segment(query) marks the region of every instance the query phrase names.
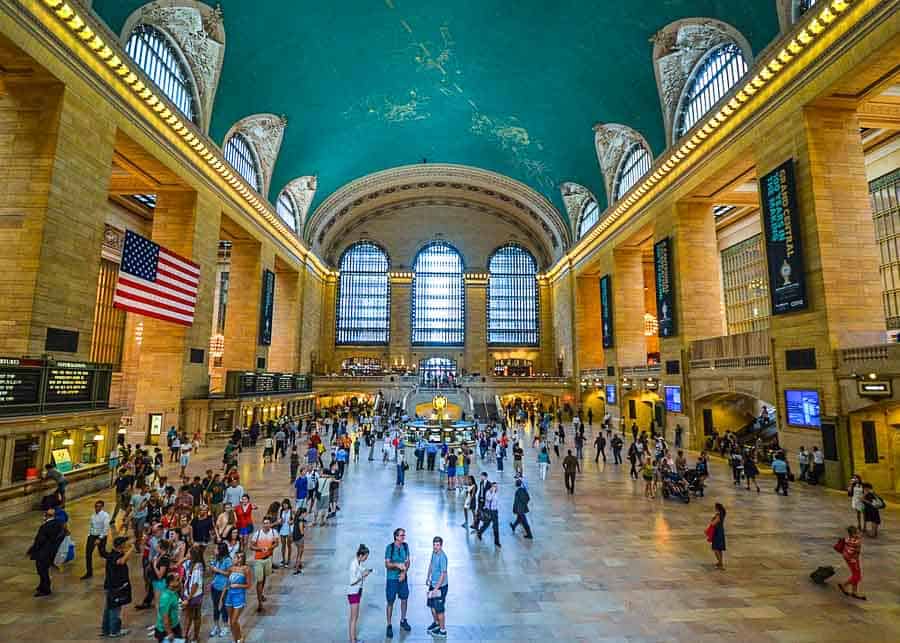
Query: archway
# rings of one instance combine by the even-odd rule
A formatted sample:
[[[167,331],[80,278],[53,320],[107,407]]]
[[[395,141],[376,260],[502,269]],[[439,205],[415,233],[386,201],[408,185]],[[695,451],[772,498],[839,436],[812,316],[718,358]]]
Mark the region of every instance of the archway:
[[[727,435],[735,436],[739,445],[759,447],[757,457],[762,460],[768,460],[771,451],[778,443],[778,424],[774,404],[744,393],[732,392],[719,392],[706,395],[694,401],[694,425],[698,429],[694,432],[700,443],[694,446],[721,451],[725,446],[725,439]]]
[[[452,386],[455,381],[458,374],[457,363],[455,360],[445,357],[431,357],[420,360],[419,367],[420,382],[426,386]]]

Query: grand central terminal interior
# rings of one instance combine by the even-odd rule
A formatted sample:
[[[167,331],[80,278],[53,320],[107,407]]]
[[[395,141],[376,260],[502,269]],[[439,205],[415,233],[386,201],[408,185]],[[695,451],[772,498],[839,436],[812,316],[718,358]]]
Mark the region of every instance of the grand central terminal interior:
[[[95,578],[81,580],[95,500],[117,505],[115,483],[141,450],[163,452],[161,470],[178,481],[186,466],[169,458],[174,433],[194,448],[187,474],[229,473],[230,441],[237,440],[239,481],[257,506],[256,530],[270,501],[293,502],[297,467],[263,454],[278,427],[286,427],[304,468],[310,439],[363,454],[341,469],[336,526],[307,528],[304,574],[281,568],[270,577],[266,608],[249,587],[242,634],[249,641],[348,640],[347,568],[360,542],[372,549],[354,640],[447,638],[492,641],[721,640],[738,634],[765,641],[900,640],[900,539],[891,525],[900,490],[900,20],[897,0],[494,1],[342,0],[317,5],[279,0],[0,0],[0,383],[0,549],[7,557],[11,610],[0,622],[21,640],[96,640],[101,634],[141,641],[157,612],[132,610],[145,591],[139,555],[131,564],[134,603],[122,608],[121,633],[104,614],[103,559],[94,555]],[[439,450],[437,470],[411,466],[430,440],[466,450],[465,472],[499,481],[499,517],[512,525],[517,470],[524,466],[533,540],[502,531],[503,550],[469,530],[468,491],[456,491]],[[643,433],[649,441],[639,465],[676,457],[709,462],[705,493],[684,504],[645,497],[644,478],[629,474],[629,455]],[[55,489],[77,553],[52,575],[53,594],[31,599],[34,563],[24,552]],[[864,513],[851,486],[858,477],[882,504],[883,532],[862,538],[863,602],[843,595],[846,556],[831,548]],[[409,621],[385,623],[381,550],[398,526],[406,530],[411,555]],[[432,536],[441,536],[449,561],[446,626],[424,606]],[[728,557],[721,573],[703,535],[718,502],[728,509]],[[187,640],[241,635],[216,625],[209,597],[196,617],[186,606]],[[565,452],[578,448],[575,493],[562,485]],[[790,495],[774,493],[778,461],[789,464]],[[829,564],[838,575],[820,587],[808,573]],[[111,526],[141,548],[141,534],[113,518]],[[621,436],[623,464],[613,464],[613,436]],[[495,456],[511,440],[507,471]],[[538,472],[546,448],[551,473]]]

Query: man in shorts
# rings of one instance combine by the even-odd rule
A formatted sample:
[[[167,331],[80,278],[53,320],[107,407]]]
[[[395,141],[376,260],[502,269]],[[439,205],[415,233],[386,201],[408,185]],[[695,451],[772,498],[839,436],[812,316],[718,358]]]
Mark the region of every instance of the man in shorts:
[[[249,540],[250,549],[254,551],[253,574],[256,581],[256,589],[258,600],[258,611],[263,612],[263,603],[267,600],[264,595],[266,579],[271,575],[273,570],[272,557],[279,540],[278,534],[272,527],[270,518],[263,518],[263,526]]]
[[[408,632],[412,630],[407,620],[407,607],[409,595],[408,572],[411,562],[409,554],[409,547],[405,541],[406,533],[404,528],[396,528],[393,533],[394,540],[385,548],[385,566],[387,570],[386,593],[386,617],[387,621],[386,638],[393,638],[392,615],[394,602],[399,596],[401,603],[401,615],[400,628]]]
[[[432,612],[433,620],[427,631],[436,638],[447,638],[445,623],[445,604],[448,587],[448,564],[447,557],[442,548],[443,540],[439,535],[433,539],[433,550],[427,574],[428,597],[427,603]]]

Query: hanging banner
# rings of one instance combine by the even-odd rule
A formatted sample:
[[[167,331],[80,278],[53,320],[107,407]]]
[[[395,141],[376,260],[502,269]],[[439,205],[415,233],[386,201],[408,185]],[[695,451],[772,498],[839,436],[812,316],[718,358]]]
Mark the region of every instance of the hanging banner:
[[[654,257],[658,327],[658,337],[670,337],[676,335],[675,309],[673,273],[672,268],[671,238],[667,237],[654,244]]]
[[[805,274],[792,158],[760,179],[760,195],[763,213],[772,314],[776,315],[807,309],[808,303],[805,288]]]
[[[260,345],[271,345],[272,337],[273,309],[274,305],[275,273],[265,268],[263,274],[260,315],[259,342]]]
[[[602,329],[602,344],[604,348],[610,348],[614,346],[612,307],[611,279],[610,275],[605,275],[600,280],[601,319]]]

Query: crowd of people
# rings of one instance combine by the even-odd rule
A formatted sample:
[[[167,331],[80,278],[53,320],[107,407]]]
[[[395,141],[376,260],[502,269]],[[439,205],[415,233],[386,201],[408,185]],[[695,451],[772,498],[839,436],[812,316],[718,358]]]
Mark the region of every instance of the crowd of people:
[[[587,426],[576,411],[571,417],[572,449],[560,411],[518,407],[507,408],[504,417],[478,425],[474,443],[458,445],[407,439],[402,413],[379,414],[375,409],[333,410],[318,420],[298,420],[287,417],[235,431],[222,451],[221,471],[206,469],[204,475],[189,475],[191,457],[202,448],[199,434],[190,439],[173,428],[166,434],[170,468],[161,448],[122,444],[114,484],[115,506],[111,515],[102,499],[95,502],[86,537],[84,581],[93,577],[95,550],[105,562],[105,603],[101,621],[101,637],[120,638],[131,632],[122,623],[122,608],[143,593],[134,610],[154,610],[146,631],[158,640],[201,641],[205,602],[212,620],[209,636],[244,641],[242,617],[255,588],[256,611],[265,612],[267,581],[281,569],[302,575],[304,551],[310,528],[335,526],[340,510],[340,489],[351,462],[358,463],[362,444],[368,448],[368,461],[374,461],[376,445],[380,445],[382,464],[396,466],[396,485],[403,488],[411,450],[420,480],[432,480],[460,503],[465,519],[461,526],[481,539],[489,529],[499,550],[504,462],[511,455],[513,463],[509,527],[514,535],[521,526],[525,540],[533,539],[525,461],[527,434],[543,482],[558,463],[568,494],[574,495],[594,417],[589,410]],[[643,479],[645,498],[702,496],[710,474],[709,457],[704,450],[690,467],[683,449],[676,446],[674,457],[663,435],[631,426],[631,440],[626,450],[626,432],[606,414],[593,436],[594,460],[615,466],[622,465],[625,449],[632,480]],[[52,594],[50,570],[59,563],[60,550],[69,529],[65,506],[66,478],[50,464],[45,475],[57,485],[44,502],[44,519],[29,550],[40,580],[34,596]],[[852,576],[838,587],[849,596],[865,600],[859,592],[861,535],[877,537],[884,501],[857,475],[847,490],[858,522],[835,547],[846,561]],[[400,599],[400,630],[410,631],[407,613],[411,559],[403,528],[397,528],[385,550],[386,637],[393,638],[393,606]],[[238,466],[241,458],[260,458],[263,465],[289,459],[291,495],[260,509],[242,486]],[[432,557],[425,575],[432,623],[427,632],[436,637],[446,637],[447,558],[441,536],[434,536]],[[361,543],[350,564],[348,585],[349,641],[356,642],[361,594],[372,569],[365,566],[371,552]],[[735,484],[760,492],[755,449],[736,446],[726,453]],[[718,569],[724,569],[726,508],[719,502],[705,532]],[[798,455],[800,479],[814,485],[823,477],[821,453],[815,447]],[[783,450],[774,454],[771,467],[776,479],[776,491],[786,494],[792,474]],[[139,561],[139,574],[132,574],[132,561]]]

